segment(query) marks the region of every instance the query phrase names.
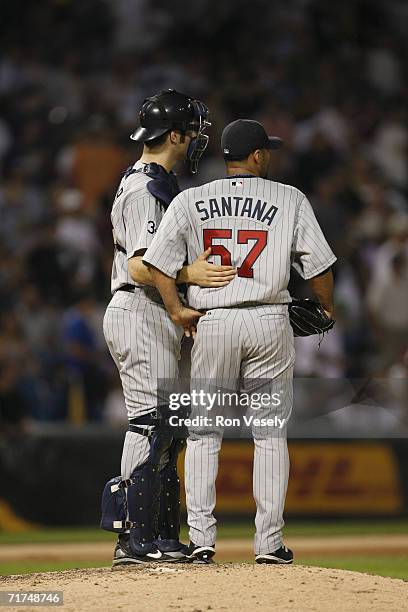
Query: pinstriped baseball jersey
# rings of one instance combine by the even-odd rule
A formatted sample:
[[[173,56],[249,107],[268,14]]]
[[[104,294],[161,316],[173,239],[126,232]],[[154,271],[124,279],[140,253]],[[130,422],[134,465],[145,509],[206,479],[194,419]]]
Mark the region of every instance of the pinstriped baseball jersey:
[[[191,262],[204,250],[211,246],[212,254],[209,261],[238,267],[238,275],[228,286],[216,289],[190,286],[188,292],[188,302],[193,308],[202,309],[237,306],[248,303],[260,303],[273,304],[291,302],[287,288],[292,264],[305,280],[313,277],[329,268],[337,260],[327,242],[317,221],[312,208],[304,194],[294,187],[252,176],[237,176],[217,180],[196,188],[186,190],[175,198],[164,216],[160,227],[142,260],[154,266],[174,278],[186,259]]]
[[[114,242],[116,246],[112,270],[111,283],[112,293],[122,286],[128,284],[133,284],[140,288],[142,292],[147,291],[145,287],[136,283],[130,276],[128,270],[128,259],[143,252],[151,243],[158,226],[164,215],[164,206],[150,194],[146,187],[151,178],[144,173],[134,173],[129,176],[124,176],[121,181],[114,202],[111,214]],[[161,300],[157,290],[151,288],[147,290],[150,294],[155,293],[156,300]],[[139,161],[134,164],[133,168],[138,169],[145,165]]]

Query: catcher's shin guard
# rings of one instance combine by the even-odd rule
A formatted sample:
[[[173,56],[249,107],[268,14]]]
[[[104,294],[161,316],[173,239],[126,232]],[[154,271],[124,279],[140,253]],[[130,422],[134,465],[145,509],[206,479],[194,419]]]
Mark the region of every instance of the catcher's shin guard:
[[[158,428],[152,435],[150,441],[150,453],[146,463],[136,468],[131,475],[132,485],[127,490],[127,503],[129,520],[132,524],[130,531],[130,548],[134,554],[146,554],[155,548],[153,542],[157,535],[160,503],[160,492],[161,484],[159,468],[161,457],[169,445],[170,440],[166,434]]]
[[[184,447],[186,443],[185,439],[173,439],[172,443],[168,450],[169,454],[169,460],[165,467],[161,470],[160,477],[161,483],[160,504],[159,527],[159,535],[162,540],[171,540],[178,541],[180,532],[180,481],[177,471],[177,462],[178,456]]]

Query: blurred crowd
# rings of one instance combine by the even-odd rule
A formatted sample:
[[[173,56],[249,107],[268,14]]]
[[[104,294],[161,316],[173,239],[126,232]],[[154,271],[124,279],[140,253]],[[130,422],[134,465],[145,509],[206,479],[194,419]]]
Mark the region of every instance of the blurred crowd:
[[[243,0],[179,0],[171,5],[163,0],[89,0],[85,2],[16,0],[1,6],[0,83],[0,429],[32,421],[96,421],[123,422],[126,417],[117,376],[103,341],[101,320],[110,295],[110,271],[113,252],[109,212],[121,172],[140,155],[140,148],[128,139],[138,120],[138,109],[146,96],[169,87],[197,96],[209,105],[212,123],[210,144],[197,177],[180,168],[180,183],[185,186],[223,176],[224,169],[218,146],[223,125],[238,117],[256,118],[285,141],[285,148],[274,155],[270,177],[296,186],[307,194],[336,256],[336,326],[318,349],[314,338],[297,342],[297,377],[406,379],[408,371],[408,73],[407,5],[404,1],[346,0],[339,5],[322,0],[252,1],[250,12]],[[290,285],[293,296],[305,295],[305,285],[294,275]],[[402,412],[408,400],[406,385],[399,401]]]

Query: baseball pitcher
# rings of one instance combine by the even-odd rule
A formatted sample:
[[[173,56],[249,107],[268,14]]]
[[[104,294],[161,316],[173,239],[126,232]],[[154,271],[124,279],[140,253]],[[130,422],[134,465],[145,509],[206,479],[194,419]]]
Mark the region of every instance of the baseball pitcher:
[[[292,383],[295,352],[288,310],[291,298],[287,289],[292,265],[310,285],[321,305],[324,317],[331,318],[333,283],[331,268],[336,258],[326,241],[307,198],[298,189],[266,179],[272,149],[280,148],[282,140],[268,136],[262,125],[252,120],[236,120],[224,129],[221,144],[227,168],[227,177],[182,192],[174,199],[142,260],[150,269],[172,320],[188,332],[197,328],[192,356],[192,380],[205,379],[209,381],[227,380],[239,390],[248,385],[252,392],[264,387],[266,379],[277,390],[283,391],[282,400],[272,414],[286,424],[292,408]],[[257,508],[256,519],[255,558],[258,563],[293,563],[293,554],[282,542],[283,513],[288,480],[289,463],[285,428],[264,427],[251,429],[254,440],[253,490]],[[209,561],[215,552],[216,522],[213,513],[215,505],[215,485],[223,429],[199,425],[189,427],[185,465],[187,502],[190,539],[189,557]],[[178,274],[186,258],[191,262],[206,248],[211,248],[211,259],[214,263],[235,266],[238,274],[229,285],[218,288],[188,287],[188,308],[181,303],[175,285]]]

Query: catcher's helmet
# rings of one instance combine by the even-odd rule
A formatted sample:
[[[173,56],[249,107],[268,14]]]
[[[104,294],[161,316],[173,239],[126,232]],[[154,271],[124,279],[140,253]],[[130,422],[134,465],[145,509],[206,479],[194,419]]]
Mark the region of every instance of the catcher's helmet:
[[[200,101],[174,90],[170,89],[146,99],[143,103],[139,114],[140,122],[140,127],[131,135],[131,139],[140,142],[147,143],[171,130],[179,130],[184,134],[188,131],[194,131],[198,133],[197,137],[192,140],[188,150],[187,156],[191,163],[191,171],[195,173],[198,166],[198,162],[208,143],[208,136],[203,134],[204,130],[212,124],[207,121],[209,112],[207,107]]]

